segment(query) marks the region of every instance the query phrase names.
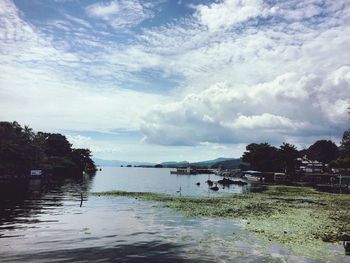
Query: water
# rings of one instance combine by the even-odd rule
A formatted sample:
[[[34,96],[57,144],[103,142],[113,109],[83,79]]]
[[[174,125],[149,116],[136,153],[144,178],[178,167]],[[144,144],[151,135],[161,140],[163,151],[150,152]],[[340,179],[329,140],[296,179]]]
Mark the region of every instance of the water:
[[[170,194],[178,194],[181,186],[181,195],[210,196],[215,196],[230,193],[240,193],[248,191],[248,186],[237,186],[239,185],[221,186],[219,184],[220,190],[217,192],[210,190],[205,182],[209,179],[215,182],[223,178],[214,174],[182,175],[170,174],[171,169],[147,168],[125,168],[105,167],[94,180],[92,184],[92,191],[104,191],[115,190],[137,192],[152,192]],[[197,185],[198,181],[201,185]]]
[[[240,228],[235,221],[218,219],[185,217],[178,212],[162,207],[158,204],[122,197],[84,196],[83,206],[80,208],[80,192],[112,190],[143,191],[153,191],[172,194],[180,185],[185,193],[199,195],[208,193],[206,186],[202,182],[200,188],[194,184],[199,180],[207,180],[207,175],[187,176],[170,175],[168,169],[105,168],[94,177],[58,180],[34,180],[0,183],[0,262],[159,262],[291,262],[315,262],[296,256],[275,244],[266,244]],[[243,190],[234,187],[223,191],[239,192]],[[335,253],[343,253],[340,247],[335,247]],[[339,257],[338,262],[346,262],[344,257]]]

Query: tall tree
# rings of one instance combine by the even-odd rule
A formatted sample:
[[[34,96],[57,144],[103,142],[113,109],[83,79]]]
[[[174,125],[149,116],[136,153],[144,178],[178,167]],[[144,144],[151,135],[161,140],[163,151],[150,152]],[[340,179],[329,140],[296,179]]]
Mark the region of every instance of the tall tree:
[[[297,150],[296,146],[288,143],[283,143],[280,147],[280,154],[282,162],[287,174],[288,175],[293,178],[295,175],[295,171],[296,159],[298,158],[299,154],[298,150]]]
[[[323,164],[327,164],[331,162],[332,160],[336,160],[338,158],[339,154],[339,150],[336,144],[333,142],[329,140],[320,140],[318,141],[317,141],[313,144],[307,149],[307,157],[312,160],[316,160],[323,163]]]
[[[350,168],[350,130],[348,130],[343,133],[343,137],[340,145],[339,150],[340,155],[338,159],[334,161],[331,162],[331,167],[344,168]]]
[[[35,161],[35,155],[33,154],[35,151],[35,147],[34,147],[30,136],[28,136],[27,131],[24,131],[22,127],[16,122],[0,122],[0,174],[10,175],[14,174],[19,175],[23,175],[30,167],[34,165]]]
[[[66,156],[70,154],[72,150],[71,147],[72,146],[68,141],[64,135],[58,134],[48,134],[46,141],[45,140],[46,154],[49,156],[59,156],[61,157]]]
[[[273,172],[282,171],[282,163],[278,149],[272,146],[267,143],[261,143],[259,144],[253,143],[246,146],[246,150],[241,159],[245,162],[249,162],[251,169],[257,170],[265,172]]]
[[[74,163],[78,166],[80,170],[85,171],[88,173],[92,173],[96,172],[96,167],[92,159],[91,158],[91,151],[88,149],[73,149],[71,154],[72,158],[71,158]]]
[[[93,174],[96,170],[95,165],[91,158],[91,152],[86,149],[72,149],[66,137],[60,134],[53,134],[40,132],[35,133],[27,126],[22,127],[16,122],[0,122],[0,176],[5,175],[19,175],[21,176],[29,174],[29,170],[35,168],[42,168],[52,172],[58,172],[68,174],[78,174],[84,171],[88,173]]]
[[[343,135],[340,147],[340,153],[341,157],[350,157],[350,129],[343,133]]]

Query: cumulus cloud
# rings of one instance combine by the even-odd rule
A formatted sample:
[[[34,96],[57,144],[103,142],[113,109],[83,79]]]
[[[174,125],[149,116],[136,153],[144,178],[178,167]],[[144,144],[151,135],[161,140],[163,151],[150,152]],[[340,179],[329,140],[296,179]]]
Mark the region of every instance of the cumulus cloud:
[[[197,31],[196,37],[183,41],[181,45],[190,47],[172,62],[188,79],[186,90],[176,102],[156,107],[145,115],[142,130],[146,135],[146,140],[154,143],[194,145],[203,142],[224,143],[231,142],[272,141],[280,143],[284,140],[296,142],[306,141],[331,134],[338,136],[348,127],[348,109],[350,102],[349,67],[350,53],[348,49],[350,26],[348,13],[350,5],[345,2],[312,1],[302,2],[292,0],[274,3],[265,1],[221,1],[205,6],[198,6],[194,17],[208,29],[199,26],[191,29]],[[263,16],[268,20],[261,21],[258,26],[247,25],[245,30],[234,30],[235,26],[239,23]],[[157,35],[158,43],[164,43],[173,38],[180,38],[185,35],[169,28],[172,36],[165,34],[161,37]],[[241,17],[233,15],[246,7],[255,12],[243,12]],[[234,17],[226,20],[212,19],[224,17],[226,12]],[[225,28],[225,33],[212,32]],[[151,35],[147,41],[152,41]]]
[[[270,82],[249,86],[235,87],[225,83],[220,83],[212,86],[199,93],[186,95],[184,99],[178,102],[156,107],[145,115],[142,129],[150,142],[162,144],[174,144],[195,145],[204,141],[218,143],[233,143],[257,141],[267,141],[278,143],[287,140],[297,141],[310,136],[327,136],[331,131],[331,126],[341,133],[346,127],[350,102],[350,84],[345,80],[349,71],[341,69],[342,74],[337,70],[325,76],[307,76],[292,74],[286,74],[278,77]],[[336,81],[341,87],[329,84],[334,82],[333,75],[337,76]]]
[[[299,123],[294,123],[291,119],[281,116],[279,116],[267,113],[263,113],[262,115],[258,115],[246,116],[240,115],[231,125],[229,124],[232,128],[239,129],[257,129],[280,130],[289,130],[287,129],[295,130],[299,128],[301,128]]]
[[[138,0],[116,0],[114,1],[97,3],[87,6],[86,9],[87,14],[93,17],[104,20],[112,26],[119,29],[122,28],[126,28],[135,26],[144,21],[153,17],[154,13]]]
[[[151,2],[117,0],[92,4],[85,9],[89,21],[70,15],[63,16],[65,20],[50,21],[40,27],[33,25],[23,17],[11,1],[0,0],[0,58],[2,62],[0,66],[0,118],[10,120],[15,119],[39,127],[99,130],[118,128],[139,130],[144,134],[146,142],[162,145],[191,145],[197,147],[219,148],[225,144],[243,145],[253,141],[272,141],[278,143],[287,140],[299,144],[333,133],[338,136],[349,126],[347,108],[350,103],[350,51],[350,4],[348,0],[330,1],[317,0],[303,1],[292,0],[280,1],[223,0],[193,7],[192,14],[162,25],[145,28],[134,34],[126,34],[120,30],[104,31],[103,27],[95,28],[97,21],[104,21],[116,29],[128,29],[131,33],[134,27],[153,17],[156,13]],[[154,79],[150,86],[160,84],[165,89],[171,89],[164,95],[151,94],[141,87],[149,86],[142,77]],[[166,80],[173,78],[180,79],[175,84],[168,82],[161,83],[160,77]],[[124,89],[131,83],[140,90],[136,91]],[[64,34],[55,34],[60,27]]]

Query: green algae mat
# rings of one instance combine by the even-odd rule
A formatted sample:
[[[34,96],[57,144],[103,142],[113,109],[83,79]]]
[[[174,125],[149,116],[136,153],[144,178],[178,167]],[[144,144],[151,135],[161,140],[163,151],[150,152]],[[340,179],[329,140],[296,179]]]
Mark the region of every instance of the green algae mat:
[[[324,255],[325,248],[331,243],[341,243],[346,236],[350,236],[350,195],[335,194],[318,192],[310,188],[300,187],[270,186],[267,191],[259,193],[239,194],[216,197],[206,197],[174,196],[152,193],[124,192],[117,191],[94,193],[90,194],[101,196],[125,196],[147,201],[161,202],[166,207],[173,208],[189,216],[200,216],[236,219],[246,229],[254,233],[260,238],[268,242],[276,242],[289,249],[298,255],[313,258],[320,258],[320,254],[327,261],[331,259],[332,255]]]

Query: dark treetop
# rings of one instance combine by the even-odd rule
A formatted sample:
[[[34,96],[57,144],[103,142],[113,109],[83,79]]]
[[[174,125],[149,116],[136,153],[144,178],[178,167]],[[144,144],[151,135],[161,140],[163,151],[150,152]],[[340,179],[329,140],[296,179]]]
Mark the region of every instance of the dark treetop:
[[[0,176],[9,176],[13,175],[20,176],[24,176],[29,174],[31,169],[42,169],[47,174],[72,175],[80,174],[84,172],[93,175],[96,171],[96,167],[92,159],[90,150],[86,149],[73,149],[72,146],[63,135],[56,133],[33,132],[33,130],[27,126],[22,127],[16,122],[0,122]]]

